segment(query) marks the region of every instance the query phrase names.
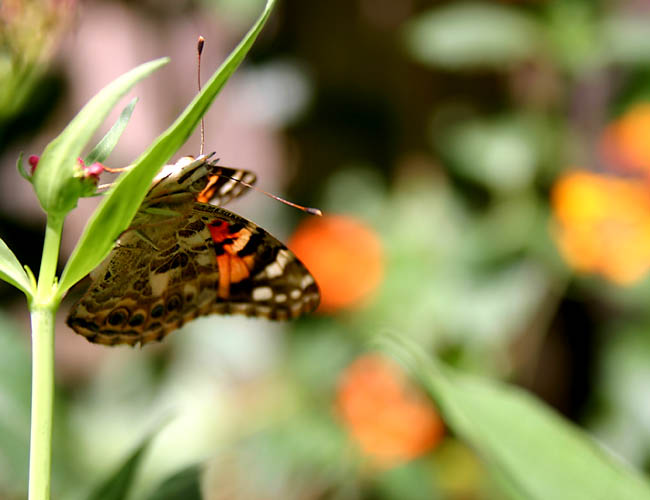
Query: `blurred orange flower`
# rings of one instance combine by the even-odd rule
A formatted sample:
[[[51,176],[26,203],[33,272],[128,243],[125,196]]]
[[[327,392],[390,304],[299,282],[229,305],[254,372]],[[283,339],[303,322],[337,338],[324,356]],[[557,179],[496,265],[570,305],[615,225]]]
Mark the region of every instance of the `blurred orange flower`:
[[[554,237],[565,259],[578,271],[598,273],[619,284],[629,284],[642,278],[650,268],[650,186],[641,181],[597,174],[585,171],[576,170],[560,177],[554,185],[551,196],[552,207],[556,220],[553,230]]]
[[[296,230],[288,245],[312,273],[321,290],[321,302],[319,310],[323,312],[331,312],[342,308],[358,306],[377,288],[383,278],[384,262],[382,246],[376,233],[361,221],[348,216],[337,215],[309,218]]]
[[[425,395],[410,383],[399,366],[388,359],[378,355],[365,355],[353,362],[344,372],[339,383],[337,398],[338,410],[349,433],[358,443],[362,451],[376,462],[379,466],[389,467],[417,457],[427,452],[439,443],[444,433],[444,425],[434,406]]]
[[[645,170],[650,172],[650,102],[643,102],[635,105],[619,118],[607,127],[602,138],[602,150],[606,159],[614,165],[629,169]]]

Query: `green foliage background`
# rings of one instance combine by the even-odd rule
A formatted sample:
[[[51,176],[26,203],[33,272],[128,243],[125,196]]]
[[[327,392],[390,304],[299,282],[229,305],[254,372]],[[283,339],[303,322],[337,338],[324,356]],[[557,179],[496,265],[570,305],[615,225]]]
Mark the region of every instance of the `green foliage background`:
[[[506,2],[305,2],[286,0],[279,5],[243,69],[269,75],[269,69],[284,68],[300,82],[296,95],[277,93],[282,113],[269,126],[298,159],[295,172],[286,172],[288,196],[329,212],[354,215],[375,229],[385,248],[385,277],[364,308],[277,325],[237,318],[207,318],[193,322],[158,346],[139,350],[101,348],[76,337],[58,361],[54,455],[54,498],[198,498],[200,489],[206,498],[459,499],[650,498],[645,472],[650,450],[648,305],[649,281],[622,290],[599,277],[574,275],[561,259],[549,234],[549,190],[558,174],[572,165],[599,170],[596,131],[629,106],[649,96],[650,10],[633,2],[562,0]],[[389,470],[372,468],[349,438],[333,407],[339,375],[358,354],[376,348],[398,359],[438,406],[449,428],[448,437],[426,456]],[[35,39],[3,31],[0,97],[0,149],[3,169],[15,169],[15,150],[33,137],[56,105],[33,107],[75,76],[63,73],[52,60],[51,44],[43,44],[44,56],[31,46]],[[0,498],[25,498],[29,428],[29,341],[20,320],[21,299],[9,286],[3,288],[0,321]],[[234,29],[232,47],[262,9],[260,1],[205,1],[200,3],[123,5],[124,11],[163,27],[177,16],[209,16]],[[40,246],[38,221],[16,223],[19,214],[0,212],[0,234],[21,261],[36,270]],[[284,209],[252,218],[275,233],[288,233],[300,215]],[[68,285],[85,273],[88,261],[100,259],[113,232],[97,248],[88,244]],[[3,278],[29,290],[29,277],[1,268]],[[74,336],[61,323],[56,336]],[[178,147],[187,131],[173,139]],[[83,8],[74,22],[84,23]]]

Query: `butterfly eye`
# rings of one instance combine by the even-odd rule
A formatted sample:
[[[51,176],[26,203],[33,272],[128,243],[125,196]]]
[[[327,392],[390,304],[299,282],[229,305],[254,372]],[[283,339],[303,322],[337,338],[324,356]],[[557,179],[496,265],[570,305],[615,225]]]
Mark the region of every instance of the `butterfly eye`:
[[[110,313],[107,320],[111,326],[117,326],[123,324],[127,319],[129,315],[129,311],[125,308],[118,308]]]
[[[179,294],[174,294],[169,297],[169,298],[166,304],[166,307],[169,312],[174,311],[180,309],[182,304],[182,299]]]

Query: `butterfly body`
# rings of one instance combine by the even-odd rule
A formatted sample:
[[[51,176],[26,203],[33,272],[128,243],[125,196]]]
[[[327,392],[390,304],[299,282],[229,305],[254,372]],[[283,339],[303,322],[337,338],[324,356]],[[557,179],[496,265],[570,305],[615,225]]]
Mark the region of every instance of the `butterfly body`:
[[[305,267],[282,243],[253,223],[216,205],[221,205],[244,192],[242,184],[231,179],[239,179],[250,184],[256,179],[253,173],[217,166],[200,158],[185,157],[174,165],[164,167],[155,179],[129,229],[124,232],[109,255],[90,275],[92,282],[88,290],[72,308],[67,321],[69,326],[92,342],[107,344],[141,344],[161,339],[170,332],[196,317],[209,314],[240,314],[271,319],[290,319],[315,309],[319,301],[318,287]]]

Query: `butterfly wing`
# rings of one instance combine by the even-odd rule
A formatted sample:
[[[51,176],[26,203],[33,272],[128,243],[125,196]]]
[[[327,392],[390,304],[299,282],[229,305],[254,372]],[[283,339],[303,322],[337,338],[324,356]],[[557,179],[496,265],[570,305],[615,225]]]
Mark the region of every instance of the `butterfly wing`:
[[[253,223],[224,209],[203,203],[194,203],[186,216],[169,219],[152,220],[150,224],[126,233],[104,262],[91,275],[93,283],[72,309],[67,320],[68,325],[91,341],[106,344],[135,344],[158,340],[191,319],[208,314],[240,314],[279,320],[293,318],[314,310],[320,301],[318,288],[313,278],[301,262],[282,243]]]
[[[216,206],[222,206],[249,190],[242,182],[253,185],[256,180],[256,176],[253,172],[221,166],[203,156],[196,158],[187,156],[180,159],[174,164],[164,166],[154,179],[143,203],[143,207],[173,204],[190,201],[208,202]]]

